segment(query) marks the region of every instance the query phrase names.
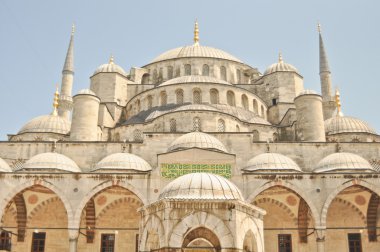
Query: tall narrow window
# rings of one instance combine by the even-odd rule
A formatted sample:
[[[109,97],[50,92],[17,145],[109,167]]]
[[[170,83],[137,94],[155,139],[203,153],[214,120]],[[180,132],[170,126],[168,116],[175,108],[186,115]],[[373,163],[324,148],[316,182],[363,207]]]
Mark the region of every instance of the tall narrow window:
[[[260,140],[260,135],[258,131],[257,130],[253,130],[252,133],[252,138],[253,142],[256,142]]]
[[[359,233],[350,233],[352,234],[348,234],[348,238],[349,252],[360,252],[362,251],[361,238],[361,234]]]
[[[199,90],[194,90],[193,93],[193,103],[196,104],[201,104],[202,101],[201,96],[201,91]]]
[[[259,114],[258,111],[258,104],[256,99],[253,99],[253,109],[255,114],[258,115]]]
[[[202,75],[205,76],[209,76],[209,66],[206,64],[204,64],[202,68]]]
[[[195,117],[194,119],[193,117],[193,131],[201,131],[201,122],[199,117]]]
[[[218,90],[214,89],[211,89],[210,92],[210,103],[213,104],[218,104],[219,102],[219,94]]]
[[[240,128],[239,125],[236,125],[236,132],[240,132]]]
[[[238,68],[236,71],[236,76],[237,84],[241,84],[241,72]]]
[[[4,231],[0,233],[0,250],[9,251],[11,251],[11,238],[10,233]]]
[[[223,66],[221,66],[220,71],[220,78],[223,80],[227,81],[227,79],[226,68]]]
[[[189,64],[187,64],[184,66],[185,70],[185,75],[191,75],[191,65]]]
[[[227,94],[227,101],[228,105],[233,106],[235,106],[235,95],[232,91],[228,91]]]
[[[167,105],[167,95],[165,91],[162,91],[160,94],[160,100],[161,106]]]
[[[173,67],[172,66],[168,66],[167,71],[167,77],[168,79],[172,79],[173,77]]]
[[[177,131],[176,126],[176,120],[175,119],[171,119],[170,122],[170,132],[176,132]]]
[[[178,89],[177,91],[176,89],[176,103],[179,104],[183,104],[184,100],[184,93],[182,89]]]
[[[115,246],[115,234],[102,234],[101,237],[101,252],[114,252]]]
[[[150,74],[147,73],[143,74],[141,83],[144,84],[148,84],[149,82],[149,75]]]
[[[291,235],[289,234],[279,234],[278,237],[278,244],[279,252],[292,252],[292,248]]]
[[[158,83],[162,83],[163,79],[163,68],[160,68],[159,70]]]
[[[264,107],[265,106],[261,105],[261,114],[262,118],[266,119],[264,118],[266,118],[265,113]]]
[[[45,246],[46,234],[45,232],[41,232],[37,233],[34,232],[32,238],[32,245],[31,252],[44,252],[45,250]]]
[[[248,99],[246,95],[244,94],[243,93],[241,100],[242,98],[242,105],[244,109],[248,110]]]
[[[148,109],[151,109],[153,104],[153,98],[150,94],[147,98],[147,105]]]
[[[136,109],[137,113],[141,111],[141,104],[139,98],[136,102]]]
[[[218,129],[217,127],[218,132],[225,132],[225,124],[224,120],[220,119],[218,121]]]

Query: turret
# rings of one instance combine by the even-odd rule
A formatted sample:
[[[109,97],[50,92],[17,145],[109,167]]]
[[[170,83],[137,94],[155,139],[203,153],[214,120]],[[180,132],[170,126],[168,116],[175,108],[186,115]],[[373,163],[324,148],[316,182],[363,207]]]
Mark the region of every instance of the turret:
[[[91,90],[85,89],[79,92],[73,99],[74,103],[73,110],[72,122],[70,134],[70,140],[75,141],[95,141],[99,140],[98,133],[98,120],[100,99]]]
[[[327,57],[327,54],[324,45],[322,37],[320,24],[318,24],[319,40],[319,49],[320,77],[321,87],[323,106],[323,111],[324,119],[326,120],[332,117],[333,114],[336,108],[335,106],[334,97],[332,94],[332,87],[331,74]]]
[[[296,134],[299,141],[314,142],[326,142],[323,114],[322,103],[322,98],[315,91],[303,90],[294,100],[296,108],[297,124],[296,130],[297,130]]]
[[[74,36],[75,28],[73,24],[69,46],[67,52],[65,61],[62,72],[62,76],[61,93],[59,98],[59,102],[58,115],[65,118],[69,120],[71,109],[72,111],[72,91],[74,72]]]

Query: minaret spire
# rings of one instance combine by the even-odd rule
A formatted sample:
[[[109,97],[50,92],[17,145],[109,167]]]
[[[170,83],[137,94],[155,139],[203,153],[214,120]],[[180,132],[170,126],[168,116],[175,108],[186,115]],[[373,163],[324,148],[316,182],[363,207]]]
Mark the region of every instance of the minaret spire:
[[[333,95],[332,92],[332,87],[331,74],[330,70],[326,51],[324,45],[321,30],[321,26],[318,22],[319,44],[319,59],[320,67],[319,72],[321,84],[321,89],[323,104],[323,108],[324,120],[331,118],[336,108],[335,100]]]
[[[58,115],[65,118],[69,120],[70,114],[71,109],[72,111],[72,91],[74,72],[74,40],[75,26],[73,23],[72,27],[69,45],[66,56],[65,61],[62,72],[62,76],[61,93],[59,100],[60,105],[58,109]]]
[[[196,18],[194,29],[194,45],[199,45],[199,29],[197,20]]]

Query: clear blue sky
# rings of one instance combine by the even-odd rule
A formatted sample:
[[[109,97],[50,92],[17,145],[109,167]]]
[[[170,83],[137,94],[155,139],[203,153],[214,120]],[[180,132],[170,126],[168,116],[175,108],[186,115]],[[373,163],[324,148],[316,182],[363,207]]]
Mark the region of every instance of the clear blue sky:
[[[296,66],[304,78],[304,88],[320,91],[318,69],[318,38],[316,23],[320,21],[332,72],[333,83],[340,88],[344,114],[360,118],[371,124],[380,133],[380,119],[377,101],[379,100],[380,40],[379,26],[380,22],[380,0],[366,1],[349,0],[343,1],[322,0],[318,1],[291,0],[285,1],[277,0],[244,1],[204,0],[180,1],[176,0],[156,1],[122,1],[72,0],[58,1],[44,0],[34,1],[0,0],[0,119],[0,139],[5,141],[7,133],[15,133],[28,121],[34,117],[50,113],[56,83],[60,82],[62,68],[69,40],[72,22],[76,23],[75,48],[75,76],[73,93],[89,86],[89,78],[97,66],[107,62],[111,52],[115,57],[115,62],[129,72],[130,66],[142,66],[159,54],[171,48],[192,44],[194,19],[198,18],[200,29],[200,43],[224,50],[263,72],[267,66],[277,61],[278,53],[281,49],[285,61]]]

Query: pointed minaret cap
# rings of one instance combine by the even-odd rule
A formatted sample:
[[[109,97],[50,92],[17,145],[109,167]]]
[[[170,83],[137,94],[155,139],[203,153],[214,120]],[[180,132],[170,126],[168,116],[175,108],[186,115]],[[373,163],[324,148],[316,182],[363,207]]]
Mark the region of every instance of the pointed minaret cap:
[[[326,72],[330,73],[329,62],[328,64],[327,54],[325,50],[325,49],[322,37],[321,30],[321,26],[319,22],[318,24],[319,42],[319,55],[320,69],[320,73]]]
[[[72,27],[71,36],[70,40],[69,45],[66,56],[65,61],[62,72],[74,72],[74,40],[75,26],[73,23]]]
[[[197,20],[196,18],[194,29],[194,45],[199,45],[199,29]]]

